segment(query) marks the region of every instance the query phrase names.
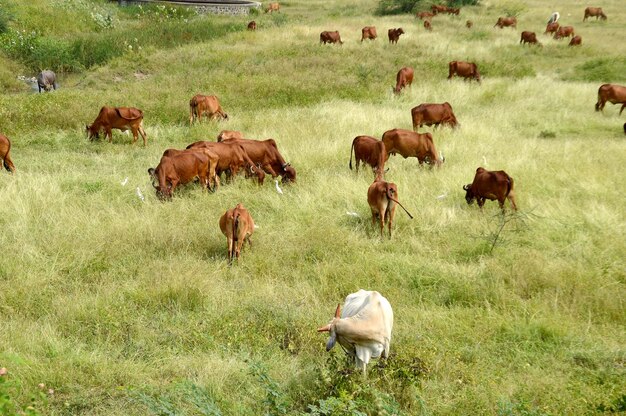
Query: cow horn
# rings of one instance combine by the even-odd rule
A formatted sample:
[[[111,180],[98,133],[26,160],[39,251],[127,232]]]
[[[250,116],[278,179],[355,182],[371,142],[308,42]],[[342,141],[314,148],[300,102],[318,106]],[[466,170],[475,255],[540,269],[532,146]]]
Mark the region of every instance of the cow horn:
[[[317,332],[330,332],[331,327],[329,323],[328,325],[321,327],[317,329]]]
[[[470,189],[471,184],[466,184],[468,185],[464,185],[463,188],[463,189],[467,191],[468,190]]]
[[[338,304],[338,305],[335,312],[335,318],[340,318],[340,304]]]

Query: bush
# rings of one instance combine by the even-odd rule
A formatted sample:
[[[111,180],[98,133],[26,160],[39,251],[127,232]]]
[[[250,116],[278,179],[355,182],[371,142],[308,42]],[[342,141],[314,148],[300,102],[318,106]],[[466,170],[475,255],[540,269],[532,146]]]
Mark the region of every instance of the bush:
[[[376,14],[381,15],[390,15],[416,12],[417,10],[426,9],[432,4],[444,4],[450,6],[457,7],[471,5],[478,5],[481,0],[443,0],[439,1],[435,0],[380,0],[379,4],[376,10]]]

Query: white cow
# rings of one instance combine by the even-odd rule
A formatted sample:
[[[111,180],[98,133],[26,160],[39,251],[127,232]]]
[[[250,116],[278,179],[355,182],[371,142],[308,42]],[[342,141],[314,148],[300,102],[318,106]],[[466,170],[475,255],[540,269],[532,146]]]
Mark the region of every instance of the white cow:
[[[336,308],[335,316],[329,324],[318,329],[318,332],[329,332],[330,336],[325,349],[329,351],[338,341],[347,353],[355,358],[356,367],[362,370],[365,375],[367,365],[371,358],[388,357],[393,323],[393,310],[386,298],[376,291],[366,291],[362,289],[357,292],[347,296],[344,305],[343,311],[340,315],[340,304]]]

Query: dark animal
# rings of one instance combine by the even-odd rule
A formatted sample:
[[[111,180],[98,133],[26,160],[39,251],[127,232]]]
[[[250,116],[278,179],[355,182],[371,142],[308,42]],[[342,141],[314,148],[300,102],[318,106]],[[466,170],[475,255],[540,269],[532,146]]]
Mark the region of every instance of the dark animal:
[[[331,44],[338,43],[341,45],[343,44],[338,31],[324,31],[320,33],[320,44],[324,44],[329,43]]]
[[[353,139],[351,149],[349,166],[352,171],[352,156],[354,152],[356,170],[358,173],[360,162],[370,165],[375,172],[383,172],[385,163],[388,160],[389,156],[386,150],[385,145],[382,141],[370,136],[358,136]]]
[[[458,8],[448,7],[446,11],[448,14],[455,15],[459,15],[460,13],[460,8]]]
[[[511,27],[516,28],[517,23],[517,19],[514,17],[499,17],[497,23],[493,26],[496,27],[502,28],[507,27]]]
[[[588,7],[585,9],[583,21],[585,21],[589,17],[596,17],[596,21],[600,17],[601,19],[606,21],[607,17],[603,12],[602,8],[598,7]]]
[[[429,20],[425,20],[423,24],[424,28],[429,31],[432,31],[432,26],[430,21]]]
[[[362,28],[362,35],[361,42],[362,42],[366,39],[374,40],[377,38],[377,34],[376,29],[374,26],[367,26]]]
[[[434,5],[434,3],[431,7],[431,10],[435,15],[439,13],[447,12],[448,8],[447,6],[441,5]]]
[[[441,104],[424,103],[417,106],[412,109],[411,112],[413,124],[413,130],[415,131],[424,125],[429,126],[434,125],[436,129],[440,124],[449,125],[454,129],[458,124],[458,123],[451,106],[447,101]]]
[[[414,76],[414,72],[413,68],[409,67],[403,67],[398,71],[396,79],[397,80],[396,85],[394,88],[394,93],[399,94],[402,89],[412,84]]]
[[[100,130],[104,128],[105,136],[109,138],[109,142],[112,142],[112,129],[118,129],[122,131],[131,130],[133,137],[133,144],[137,141],[139,132],[142,135],[144,147],[147,143],[146,133],[143,128],[143,112],[137,108],[131,107],[105,107],[101,108],[100,112],[94,121],[91,126],[86,126],[86,130],[89,140],[93,140],[99,137]]]
[[[422,20],[428,20],[434,17],[435,15],[436,14],[427,11],[423,11],[416,14],[416,18],[418,18]]]
[[[278,2],[273,2],[268,4],[268,8],[265,10],[265,14],[266,13],[278,12],[280,10],[280,6]]]
[[[51,91],[52,89],[56,90],[57,85],[56,82],[56,76],[54,72],[50,70],[42,70],[37,76],[38,91],[41,93],[42,89],[47,92]]]
[[[4,135],[0,133],[0,159],[2,159],[4,168],[10,173],[14,173],[16,169],[10,156],[11,143],[9,139]]]
[[[227,120],[228,116],[222,109],[218,99],[215,95],[207,96],[198,94],[191,98],[189,103],[190,111],[190,125],[192,124],[195,118],[200,123],[203,114],[208,115],[209,120],[223,118],[221,119]]]
[[[393,29],[393,28],[388,30],[388,33],[389,43],[396,44],[397,44],[398,40],[400,36],[401,35],[405,33],[402,28],[397,28]]]
[[[569,46],[579,46],[582,44],[582,40],[581,36],[577,35],[570,40]]]
[[[599,87],[598,94],[598,100],[595,106],[596,111],[602,111],[607,101],[613,104],[622,104],[619,114],[621,115],[622,111],[626,108],[626,87],[621,85],[613,84],[604,84]]]
[[[199,141],[191,144],[186,147],[187,149],[202,148],[208,148],[217,154],[219,159],[216,169],[216,173],[219,177],[222,173],[226,173],[229,178],[236,176],[240,170],[245,169],[247,175],[257,175],[259,185],[263,183],[265,175],[262,169],[255,168],[255,164],[250,158],[242,146],[238,143],[213,142],[207,141]]]
[[[259,167],[274,178],[281,176],[283,183],[296,182],[296,170],[288,163],[287,163],[278,150],[276,143],[273,139],[269,139],[262,141],[243,139],[223,139],[223,143],[235,143],[241,146],[255,166]]]
[[[209,150],[205,149],[181,151],[174,149],[168,149],[164,153],[157,167],[148,169],[148,173],[153,179],[153,185],[156,191],[157,197],[162,200],[170,199],[174,191],[179,184],[186,184],[198,178],[203,189],[207,189],[216,178],[217,155]],[[212,188],[217,188],[217,181]],[[158,182],[158,185],[154,182],[155,178]]]
[[[574,36],[574,28],[571,26],[560,26],[554,35],[554,39],[560,39],[566,37]]]
[[[477,168],[473,183],[462,186],[466,193],[465,199],[469,205],[476,199],[481,210],[486,200],[498,200],[501,209],[504,211],[504,201],[508,198],[514,210],[517,210],[513,188],[514,188],[514,181],[505,171],[489,171],[481,167]]]
[[[525,31],[521,32],[520,44],[534,44],[539,46],[543,46],[542,45],[537,39],[535,32]]]
[[[470,20],[467,20],[466,22],[466,26],[468,29],[472,28],[473,24],[474,23]]]
[[[255,21],[252,21],[248,23],[247,28],[249,30],[255,31],[257,29],[257,25]]]
[[[420,165],[424,163],[432,163],[439,167],[444,161],[438,158],[431,133],[422,134],[402,129],[394,129],[385,132],[382,137],[387,153],[393,155],[397,153],[401,154],[405,158],[412,157],[416,157]]]
[[[227,239],[228,253],[228,261],[231,265],[233,258],[239,259],[244,242],[247,241],[250,247],[253,246],[250,237],[254,230],[254,221],[246,208],[240,202],[235,208],[227,210],[221,217],[219,221],[220,229]]]
[[[551,33],[552,34],[556,33],[560,26],[561,25],[557,22],[552,22],[554,23],[548,23],[546,27],[546,29],[544,33],[545,34]]]
[[[451,79],[454,75],[458,75],[458,76],[470,81],[474,78],[479,84],[481,81],[481,77],[476,64],[471,62],[455,61],[450,61],[449,64],[449,74],[448,79]]]

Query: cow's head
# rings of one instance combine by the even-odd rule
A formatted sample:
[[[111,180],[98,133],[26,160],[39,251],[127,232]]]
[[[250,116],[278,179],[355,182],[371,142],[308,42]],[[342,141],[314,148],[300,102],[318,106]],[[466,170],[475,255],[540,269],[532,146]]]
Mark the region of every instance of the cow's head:
[[[335,326],[337,321],[341,319],[340,316],[340,304],[338,304],[335,313],[334,317],[329,324],[323,327],[318,328],[317,332],[329,332],[330,336],[329,340],[327,342],[326,346],[326,350],[329,351],[333,348],[336,342],[336,328]]]
[[[282,183],[296,182],[296,170],[288,163],[286,163],[282,166],[283,170],[282,179]]]
[[[161,200],[171,199],[172,194],[171,185],[166,183],[165,185],[161,186],[154,168],[148,168],[148,172],[151,178],[151,182],[153,187],[155,188],[157,197]]]
[[[93,141],[95,139],[99,139],[99,129],[95,129],[93,123],[91,126],[87,125],[84,127],[86,127],[85,131],[86,131],[87,138],[91,141]]]
[[[475,198],[475,196],[472,191],[471,186],[473,184],[468,184],[462,187],[466,191],[466,195],[465,197],[466,201],[468,204],[472,204],[472,203]]]

